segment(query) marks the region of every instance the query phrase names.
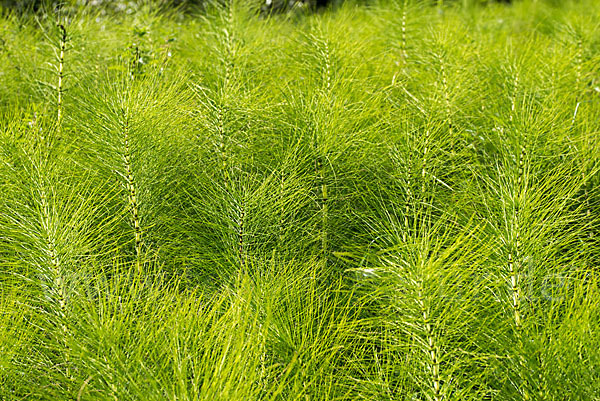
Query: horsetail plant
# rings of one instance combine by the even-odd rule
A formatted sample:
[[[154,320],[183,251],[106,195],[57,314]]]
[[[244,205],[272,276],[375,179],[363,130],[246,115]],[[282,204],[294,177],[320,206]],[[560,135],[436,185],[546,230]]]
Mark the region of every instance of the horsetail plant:
[[[326,268],[328,255],[329,205],[328,190],[326,172],[326,164],[329,158],[324,149],[323,141],[320,137],[330,135],[326,128],[327,123],[319,127],[317,132],[315,132],[314,144],[316,157],[315,162],[315,171],[319,188],[319,206],[321,218],[320,237],[321,235],[321,251],[324,265]],[[322,59],[322,87],[320,97],[325,112],[330,108],[332,92],[332,65],[330,49],[327,40],[317,40],[315,42],[321,45],[318,50]],[[325,123],[322,120],[321,124]]]
[[[597,241],[599,100],[597,55],[600,11],[597,1],[428,1],[413,0],[347,1],[328,8],[294,7],[286,14],[260,12],[260,4],[239,0],[207,0],[195,9],[153,7],[154,1],[129,2],[125,12],[114,11],[111,2],[80,7],[75,2],[36,14],[0,11],[0,154],[0,400],[234,400],[445,401],[600,400],[600,277],[594,267],[600,254]]]
[[[55,149],[50,153],[45,147],[35,148],[33,153],[4,137],[2,146],[12,150],[11,159],[2,158],[2,169],[3,184],[6,194],[1,200],[2,217],[0,223],[2,230],[3,259],[2,280],[6,288],[27,288],[38,296],[25,302],[31,325],[42,328],[47,332],[35,343],[42,351],[31,357],[40,365],[33,368],[42,370],[59,375],[55,382],[44,385],[70,388],[78,365],[72,355],[73,332],[72,327],[73,301],[81,278],[88,273],[84,267],[88,254],[99,244],[95,237],[107,222],[89,199],[104,200],[102,195],[89,187],[89,182],[76,172],[77,168],[68,162],[65,154]],[[35,137],[38,132],[31,132],[28,137]],[[43,124],[51,127],[54,121]],[[19,130],[18,124],[14,129]]]

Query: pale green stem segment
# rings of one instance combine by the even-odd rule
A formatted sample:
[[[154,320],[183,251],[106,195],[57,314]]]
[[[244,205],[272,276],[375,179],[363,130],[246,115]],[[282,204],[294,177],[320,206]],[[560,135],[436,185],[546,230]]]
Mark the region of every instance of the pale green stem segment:
[[[63,132],[62,131],[63,107],[63,98],[64,60],[65,50],[66,52],[67,35],[65,26],[63,24],[59,24],[58,27],[60,31],[60,37],[58,67],[57,99],[57,128],[59,133]]]
[[[67,299],[66,292],[66,284],[58,254],[52,226],[50,207],[45,190],[41,190],[40,196],[43,216],[43,226],[46,233],[46,250],[52,276],[52,294],[57,304],[56,314],[61,321],[59,325],[62,332],[65,349],[67,349],[67,343],[68,329],[64,321],[67,315],[66,306]],[[67,354],[65,354],[66,373],[70,378],[70,362]]]
[[[421,280],[421,288],[419,288],[419,305],[420,305],[428,348],[427,350],[430,361],[430,365],[432,390],[435,401],[441,401],[442,397],[441,390],[440,365],[438,352],[433,329],[430,319],[429,312],[422,295],[422,290],[423,284]]]

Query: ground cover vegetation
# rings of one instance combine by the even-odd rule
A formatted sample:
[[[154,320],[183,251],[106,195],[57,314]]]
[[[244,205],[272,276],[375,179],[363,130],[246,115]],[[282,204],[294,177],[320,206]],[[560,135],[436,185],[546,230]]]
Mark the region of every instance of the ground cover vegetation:
[[[600,95],[600,6],[595,0],[486,2],[472,0],[425,2],[415,0],[346,2],[333,9],[265,14],[263,4],[230,0],[206,4],[194,12],[142,4],[128,12],[111,14],[92,7],[72,7],[39,14],[20,14],[4,8],[0,25],[0,400],[600,400],[599,171]]]

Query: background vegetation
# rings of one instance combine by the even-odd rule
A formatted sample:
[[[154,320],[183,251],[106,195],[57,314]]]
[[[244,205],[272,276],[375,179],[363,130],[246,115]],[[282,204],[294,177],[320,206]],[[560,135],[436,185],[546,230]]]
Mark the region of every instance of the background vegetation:
[[[600,7],[596,1],[518,1],[511,5],[475,1],[374,1],[366,5],[351,2],[313,14],[293,11],[268,17],[248,1],[210,3],[190,14],[145,3],[117,14],[90,7],[29,15],[3,9],[0,27],[0,400],[600,400],[600,341],[598,144],[600,101]]]

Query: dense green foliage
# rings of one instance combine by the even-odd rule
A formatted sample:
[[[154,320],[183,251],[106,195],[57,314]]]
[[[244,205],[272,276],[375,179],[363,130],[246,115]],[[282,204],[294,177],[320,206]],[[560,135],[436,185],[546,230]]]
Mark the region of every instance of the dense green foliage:
[[[599,262],[600,5],[595,1],[522,1],[510,5],[472,0],[448,2],[384,1],[361,5],[350,1],[334,11],[266,16],[243,0],[214,4],[196,17],[144,7],[108,18],[87,7],[70,16],[3,14],[0,27],[0,400],[600,400],[600,315]]]

